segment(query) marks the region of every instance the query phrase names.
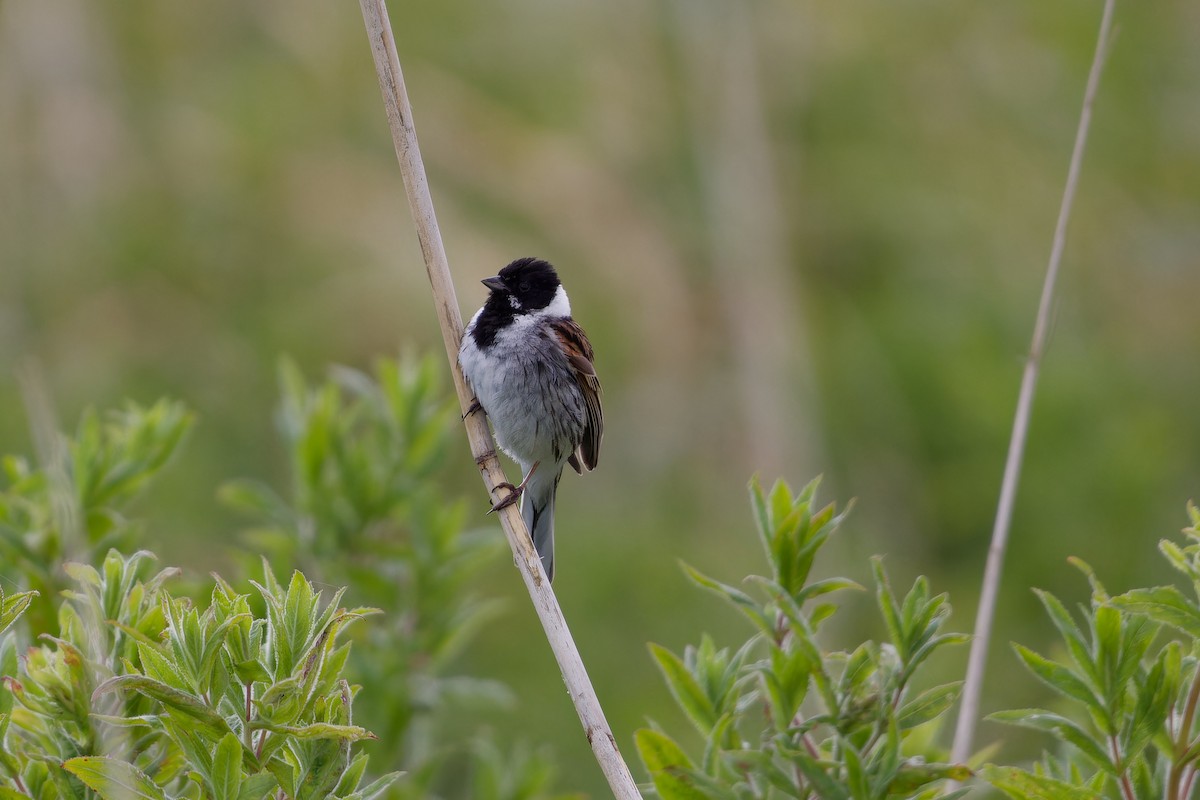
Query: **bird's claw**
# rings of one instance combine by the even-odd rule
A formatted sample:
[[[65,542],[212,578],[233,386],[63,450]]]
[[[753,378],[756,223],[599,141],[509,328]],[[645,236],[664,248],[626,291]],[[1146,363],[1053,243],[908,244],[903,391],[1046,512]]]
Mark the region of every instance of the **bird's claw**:
[[[470,405],[462,415],[463,420],[475,413],[482,410],[482,406],[477,398],[473,398]]]
[[[510,490],[509,494],[495,503],[486,514],[493,513],[503,509],[515,503],[520,497],[524,490],[524,486],[517,487],[508,482],[501,482],[494,487],[493,491],[505,488]]]

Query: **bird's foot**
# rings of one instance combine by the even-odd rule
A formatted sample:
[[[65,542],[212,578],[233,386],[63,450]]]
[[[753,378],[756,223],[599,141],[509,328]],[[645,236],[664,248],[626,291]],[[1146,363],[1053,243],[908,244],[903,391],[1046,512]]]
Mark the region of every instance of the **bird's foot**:
[[[470,405],[462,415],[462,419],[464,420],[468,417],[477,412],[483,410],[482,406],[477,398],[473,398]]]
[[[523,492],[527,483],[536,471],[541,462],[535,462],[524,478],[519,486],[514,486],[510,483],[504,482],[497,484],[493,489],[493,491],[503,488],[509,489],[510,493],[493,505],[488,514],[498,511],[513,504],[519,499]]]
[[[508,482],[501,482],[494,487],[493,491],[505,488],[509,489],[509,494],[494,504],[486,514],[494,513],[515,503],[520,497],[524,489],[524,483],[518,487]]]

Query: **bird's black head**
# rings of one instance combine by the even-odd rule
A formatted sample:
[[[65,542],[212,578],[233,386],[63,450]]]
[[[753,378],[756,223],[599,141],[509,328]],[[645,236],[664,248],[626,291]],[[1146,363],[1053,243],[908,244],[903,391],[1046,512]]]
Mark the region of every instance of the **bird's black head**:
[[[532,312],[544,309],[553,301],[561,284],[554,268],[550,263],[537,258],[527,257],[512,262],[499,271],[498,275],[482,281],[492,292],[493,298],[497,295],[506,295],[505,300],[521,311]]]

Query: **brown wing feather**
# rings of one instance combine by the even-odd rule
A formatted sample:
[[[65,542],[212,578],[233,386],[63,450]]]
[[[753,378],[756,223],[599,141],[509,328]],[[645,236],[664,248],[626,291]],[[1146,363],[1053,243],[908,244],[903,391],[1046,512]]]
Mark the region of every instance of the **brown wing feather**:
[[[577,472],[594,469],[597,464],[603,432],[603,415],[600,396],[601,392],[600,383],[593,364],[593,350],[582,328],[569,317],[554,321],[553,327],[581,390],[585,403],[585,421],[583,435],[577,448],[568,461]]]

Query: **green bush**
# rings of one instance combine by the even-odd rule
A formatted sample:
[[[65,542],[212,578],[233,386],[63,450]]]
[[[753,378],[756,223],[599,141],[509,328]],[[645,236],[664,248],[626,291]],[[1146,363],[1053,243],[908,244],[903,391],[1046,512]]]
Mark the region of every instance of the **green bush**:
[[[128,506],[174,455],[191,426],[191,413],[175,402],[84,416],[74,436],[53,441],[42,465],[7,456],[0,499],[0,800],[78,798],[204,798],[212,800],[467,796],[484,800],[539,800],[550,796],[555,770],[547,754],[522,743],[503,746],[479,729],[449,741],[438,722],[454,716],[459,731],[483,705],[512,702],[507,688],[490,678],[454,673],[455,659],[497,607],[472,589],[478,569],[504,549],[496,532],[465,530],[463,505],[438,489],[457,415],[439,387],[434,361],[382,361],[372,376],[344,369],[314,385],[285,363],[281,420],[293,480],[286,492],[246,479],[225,484],[220,498],[252,519],[242,577],[188,583],[139,547],[148,537]],[[921,577],[900,597],[878,558],[872,562],[872,583],[885,637],[847,650],[826,651],[821,634],[837,610],[834,593],[864,588],[846,578],[813,578],[814,561],[842,520],[832,505],[818,506],[815,481],[797,493],[780,481],[767,493],[754,481],[750,492],[753,518],[770,569],[739,588],[685,567],[690,580],[740,612],[751,625],[746,640],[726,648],[706,634],[680,654],[653,644],[651,654],[694,732],[675,737],[653,722],[634,737],[654,794],[667,800],[702,798],[809,798],[827,800],[958,797],[972,772],[949,762],[934,742],[943,716],[957,698],[959,684],[928,685],[930,659],[967,637],[943,631],[951,606]],[[1200,754],[1200,511],[1193,507],[1184,545],[1164,540],[1159,550],[1188,583],[1109,594],[1086,563],[1075,562],[1091,582],[1092,600],[1074,615],[1050,592],[1037,593],[1063,641],[1063,654],[1052,658],[1015,645],[1019,662],[1060,697],[1059,708],[1006,710],[992,719],[1048,733],[1057,747],[1034,766],[985,765],[978,778],[1014,798],[1186,798],[1195,794]],[[325,597],[313,585],[346,586]],[[368,777],[368,761],[383,773]]]
[[[1066,714],[1044,709],[1020,709],[993,714],[991,719],[1048,732],[1062,745],[1059,751],[1047,754],[1033,770],[991,766],[984,776],[1014,799],[1027,800],[1049,796],[1068,798],[1164,798],[1174,800],[1193,796],[1200,762],[1200,722],[1197,718],[1200,685],[1200,510],[1190,505],[1191,526],[1183,530],[1187,541],[1183,546],[1164,539],[1159,547],[1169,564],[1187,579],[1192,597],[1170,585],[1110,595],[1088,565],[1080,560],[1073,561],[1091,581],[1091,602],[1079,609],[1082,627],[1059,599],[1045,590],[1037,593],[1062,639],[1066,657],[1055,660],[1016,644],[1015,651],[1027,670],[1061,697]]]
[[[256,589],[267,608],[266,614],[252,613],[248,597],[219,580],[203,612],[185,598],[174,597],[163,587],[176,570],[151,571],[153,557],[142,551],[126,557],[113,550],[99,568],[77,563],[64,566],[76,585],[59,607],[59,636],[40,636],[45,643],[27,650],[18,663],[12,640],[6,638],[0,659],[6,690],[0,701],[0,727],[3,767],[14,788],[7,797],[68,798],[83,796],[82,784],[106,799],[186,797],[222,800],[261,800],[280,790],[293,798],[374,797],[399,776],[394,772],[360,788],[368,757],[353,754],[353,743],[373,735],[352,722],[352,689],[342,674],[349,648],[336,642],[341,629],[367,612],[340,607],[340,591],[327,604],[298,572],[285,589],[268,569]]]
[[[501,747],[478,729],[463,741],[442,741],[434,722],[464,705],[509,702],[507,687],[485,678],[452,674],[454,658],[497,607],[471,591],[471,576],[504,546],[495,532],[463,530],[464,504],[446,498],[437,478],[455,416],[438,382],[433,361],[382,361],[373,376],[339,368],[330,380],[312,386],[288,363],[282,369],[284,396],[280,417],[294,479],[286,494],[245,479],[222,487],[221,499],[255,519],[245,541],[260,557],[240,559],[249,578],[186,583],[175,569],[154,570],[154,556],[138,547],[148,536],[128,514],[129,505],[175,453],[192,423],[189,411],[170,401],[108,414],[87,413],[74,436],[55,441],[48,463],[37,466],[15,456],[3,460],[6,483],[0,493],[0,584],[19,588],[0,597],[0,800],[16,798],[315,798],[426,797],[466,781],[481,800],[532,800],[548,797],[555,771],[545,753],[520,744]],[[367,758],[392,770],[374,780],[366,776]],[[312,584],[350,587],[324,601]],[[353,699],[363,692],[371,698],[356,712]],[[275,574],[295,569],[284,585]],[[343,607],[348,596],[363,607]]]
[[[510,703],[510,691],[496,681],[448,673],[454,659],[497,610],[496,602],[476,596],[471,587],[478,570],[506,548],[494,529],[465,531],[466,504],[445,498],[441,471],[452,436],[458,435],[456,410],[439,383],[442,366],[431,359],[380,362],[373,377],[345,368],[335,369],[330,380],[311,387],[289,362],[280,368],[284,397],[279,415],[292,479],[288,497],[256,481],[238,480],[221,487],[222,500],[255,522],[247,537],[256,553],[264,554],[275,568],[298,568],[319,584],[349,586],[356,601],[388,612],[360,630],[350,665],[354,676],[371,692],[372,701],[362,714],[363,722],[380,737],[370,749],[390,763],[405,764],[411,771],[407,789],[428,788],[437,776],[434,767],[446,754],[434,735],[432,719],[450,705]]]
[[[920,732],[954,703],[957,683],[913,691],[914,678],[927,659],[941,647],[966,641],[963,635],[940,632],[950,609],[945,595],[932,596],[925,578],[918,579],[903,600],[895,596],[879,559],[873,562],[876,597],[889,637],[885,643],[866,642],[849,652],[824,652],[817,642],[819,630],[838,608],[826,598],[831,592],[862,587],[844,578],[809,580],[814,558],[840,521],[832,506],[815,506],[816,481],[795,494],[781,481],[766,495],[757,482],[751,484],[751,499],[758,530],[772,573],[746,579],[757,591],[754,595],[686,568],[692,580],[744,614],[752,624],[753,634],[735,650],[718,648],[707,635],[680,656],[656,644],[650,647],[673,695],[704,741],[702,753],[693,758],[670,736],[655,726],[637,732],[637,746],[659,796],[666,800],[701,798],[821,798],[825,800],[938,796],[937,781],[969,777],[967,768],[940,763]]]
[[[0,573],[39,594],[29,611],[31,628],[39,632],[57,632],[56,603],[60,592],[70,587],[70,579],[61,567],[67,559],[97,565],[110,547],[131,551],[140,537],[137,524],[125,516],[129,505],[172,457],[191,428],[193,417],[180,403],[164,400],[148,408],[130,405],[103,418],[98,413],[86,411],[73,438],[57,437],[50,444],[46,464],[35,467],[26,459],[8,455],[0,462],[8,488],[0,494]]]

